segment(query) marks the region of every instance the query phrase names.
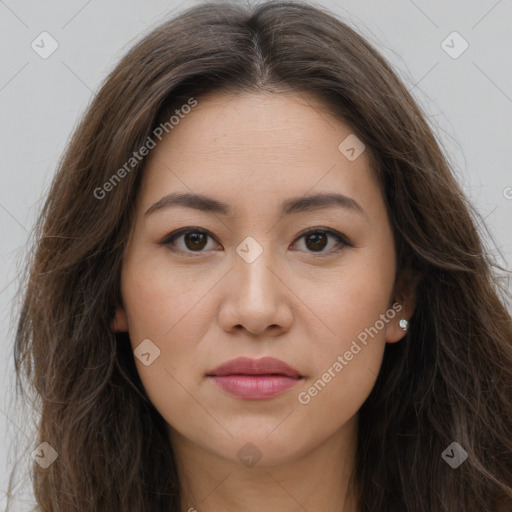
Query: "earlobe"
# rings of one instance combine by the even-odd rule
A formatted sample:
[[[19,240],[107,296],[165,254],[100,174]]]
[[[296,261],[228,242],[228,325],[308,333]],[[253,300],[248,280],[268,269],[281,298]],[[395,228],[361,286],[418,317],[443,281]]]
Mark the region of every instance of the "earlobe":
[[[122,307],[118,306],[116,309],[114,318],[111,321],[110,325],[113,332],[127,332],[128,330],[126,315]]]
[[[404,316],[402,311],[399,316],[394,319],[388,326],[386,333],[386,342],[390,343],[394,343],[400,341],[405,335],[409,327],[409,322]]]
[[[395,343],[403,339],[410,327],[410,320],[416,306],[416,294],[420,276],[418,275],[412,275],[408,272],[403,272],[400,278],[396,283],[394,293],[396,302],[401,306],[395,317],[387,326],[386,335],[386,342],[391,343]]]

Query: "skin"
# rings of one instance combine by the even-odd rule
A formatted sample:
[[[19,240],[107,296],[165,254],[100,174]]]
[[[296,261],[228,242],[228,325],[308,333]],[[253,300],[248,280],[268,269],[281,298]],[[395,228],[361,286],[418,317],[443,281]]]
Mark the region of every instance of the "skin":
[[[123,302],[117,309],[112,329],[129,332],[133,349],[149,338],[161,353],[148,367],[135,357],[137,368],[149,398],[169,425],[169,436],[175,452],[183,495],[183,511],[282,511],[315,510],[352,512],[360,509],[347,484],[354,467],[358,411],[372,389],[381,366],[385,344],[399,341],[405,334],[397,322],[412,315],[413,295],[395,277],[395,247],[383,197],[366,151],[350,162],[337,147],[353,131],[333,116],[314,97],[290,91],[275,93],[214,93],[198,99],[198,104],[150,153],[139,194],[135,221],[123,263],[121,287]],[[247,400],[225,393],[205,374],[237,356],[278,358],[299,370],[303,378],[285,394],[266,400]],[[360,333],[374,324],[398,298],[403,308],[307,404],[299,403],[298,393],[307,391],[349,348]],[[279,214],[283,200],[320,192],[338,192],[355,200],[365,212],[334,206],[284,215]],[[146,215],[146,210],[173,191],[204,194],[229,204],[233,211],[227,216],[180,206],[165,207]],[[201,244],[179,236],[173,247],[159,244],[169,233],[185,227],[200,228],[211,234]],[[337,239],[329,237],[319,243],[300,235],[308,228],[328,228],[345,235],[353,246],[339,247]],[[235,250],[249,235],[261,246],[262,254],[249,264]],[[241,448],[262,458],[251,468],[236,455]]]

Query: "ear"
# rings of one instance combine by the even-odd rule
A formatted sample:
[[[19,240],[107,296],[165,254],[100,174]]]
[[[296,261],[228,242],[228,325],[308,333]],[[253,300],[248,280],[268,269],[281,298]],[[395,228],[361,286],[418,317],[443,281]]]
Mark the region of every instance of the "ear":
[[[393,343],[400,341],[405,336],[407,331],[400,327],[399,322],[403,319],[409,323],[415,309],[416,304],[417,288],[421,277],[417,274],[413,274],[405,270],[399,277],[396,282],[390,307],[397,312],[394,318],[387,324],[386,333],[386,342]]]
[[[115,311],[115,315],[110,324],[112,332],[128,332],[128,325],[125,311],[121,306],[117,306]]]

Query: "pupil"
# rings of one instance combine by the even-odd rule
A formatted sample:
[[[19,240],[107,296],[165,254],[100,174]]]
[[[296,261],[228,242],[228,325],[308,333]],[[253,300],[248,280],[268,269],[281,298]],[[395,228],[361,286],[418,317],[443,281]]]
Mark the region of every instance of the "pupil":
[[[312,234],[307,237],[306,240],[313,240],[313,247],[312,247],[308,245],[309,248],[315,250],[322,250],[325,246],[325,245],[326,237],[325,233],[315,233],[317,234]]]

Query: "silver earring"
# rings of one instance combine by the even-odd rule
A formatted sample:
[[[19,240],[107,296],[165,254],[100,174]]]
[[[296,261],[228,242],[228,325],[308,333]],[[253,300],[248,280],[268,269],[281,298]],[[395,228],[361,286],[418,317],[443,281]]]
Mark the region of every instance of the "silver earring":
[[[405,331],[409,330],[408,329],[408,321],[404,319],[400,319],[399,322],[399,327]]]

